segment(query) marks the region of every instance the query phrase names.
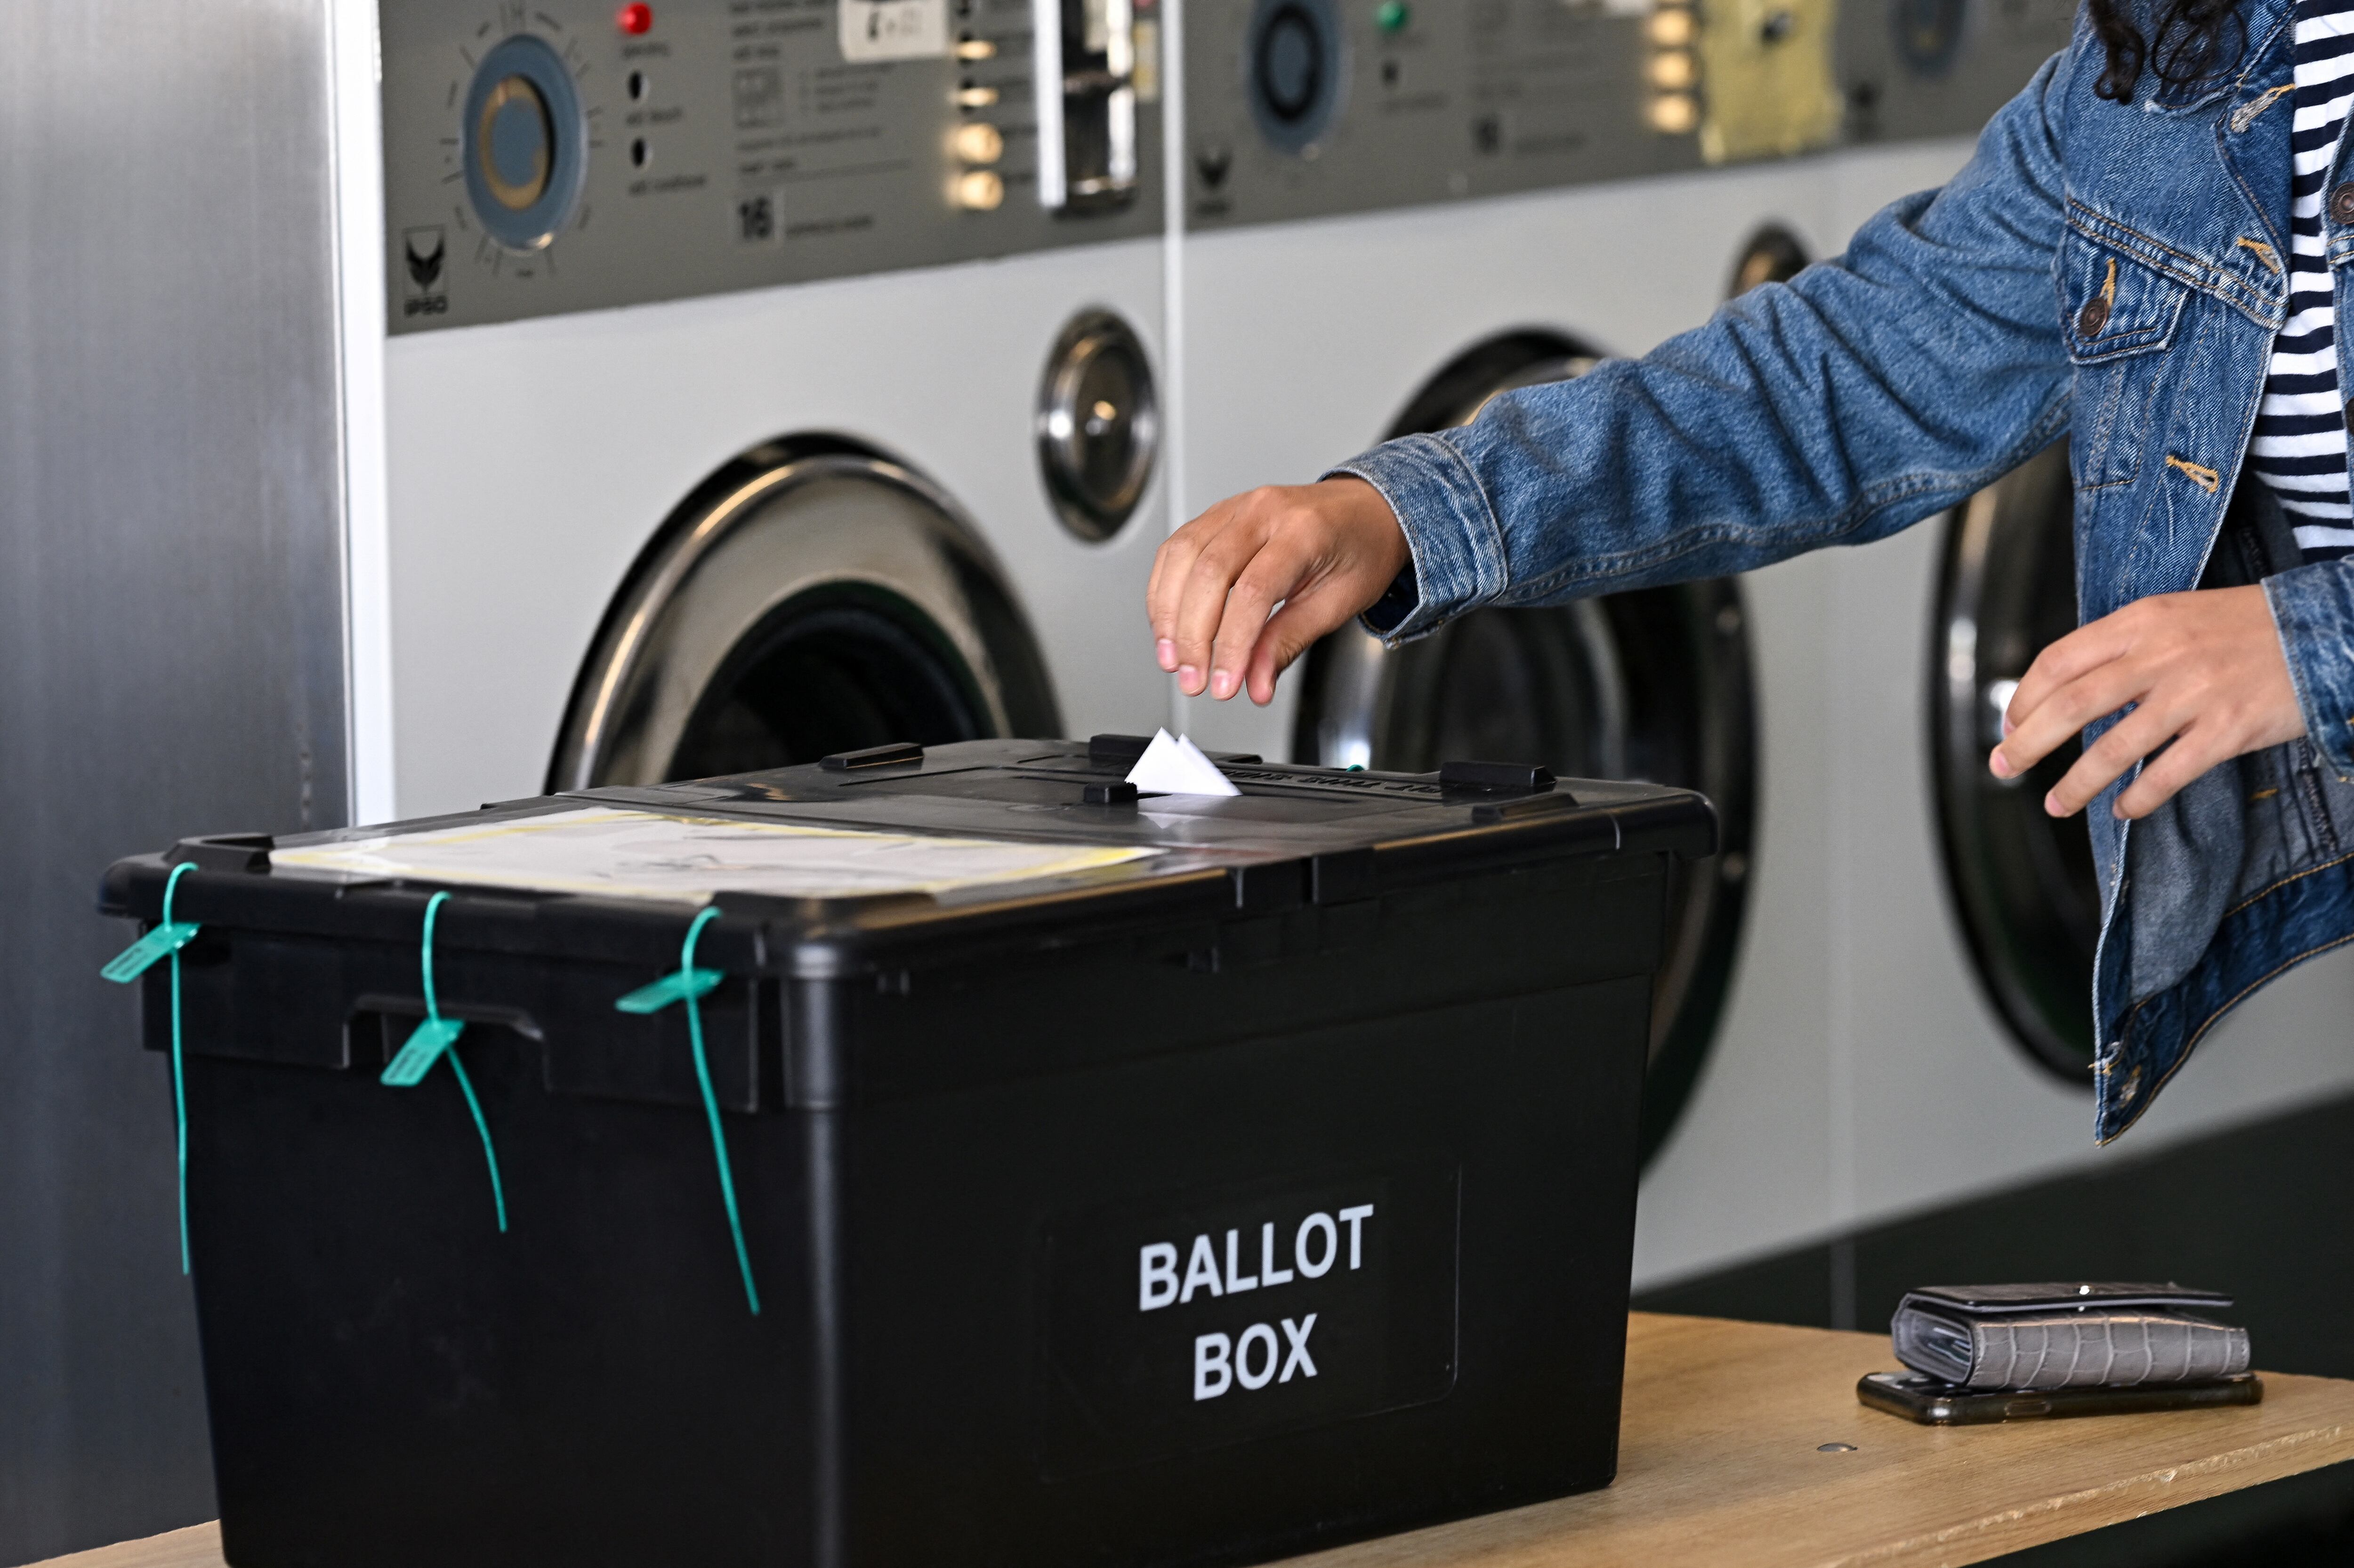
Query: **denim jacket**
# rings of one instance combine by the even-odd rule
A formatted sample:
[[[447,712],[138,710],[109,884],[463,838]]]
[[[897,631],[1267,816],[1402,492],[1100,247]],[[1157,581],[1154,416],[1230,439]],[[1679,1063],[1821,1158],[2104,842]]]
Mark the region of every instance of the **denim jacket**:
[[[2137,599],[2198,586],[2241,475],[2274,338],[2285,318],[2292,115],[2291,0],[2242,0],[2246,45],[2231,72],[2183,90],[2143,79],[2128,105],[2094,96],[2105,54],[2080,16],[2073,41],[1990,122],[1969,164],[1944,189],[1902,199],[1863,226],[1845,255],[1747,294],[1646,356],[1496,398],[1469,427],[1391,441],[1336,469],[1373,482],[1399,514],[1413,566],[1368,624],[1399,642],[1483,604],[1531,605],[1685,578],[1740,572],[1823,546],[1870,542],[1956,504],[2062,434],[2072,440],[2080,616],[2089,621]],[[2095,1135],[2105,1142],[2131,1126],[2222,1014],[2285,969],[2354,937],[2354,562],[2299,565],[2264,580],[2309,737],[2216,768],[2130,828],[2111,816],[2115,785],[2086,811],[2105,895],[2092,1002],[2097,1031]],[[2342,149],[2323,199],[2329,260],[2342,270],[2354,257],[2354,171]],[[2339,286],[2337,342],[2354,329],[2354,287]]]

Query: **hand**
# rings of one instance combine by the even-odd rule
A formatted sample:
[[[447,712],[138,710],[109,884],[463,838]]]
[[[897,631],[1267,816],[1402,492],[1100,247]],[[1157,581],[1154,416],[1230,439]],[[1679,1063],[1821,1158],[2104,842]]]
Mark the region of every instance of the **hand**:
[[[1246,686],[1255,704],[1272,702],[1277,675],[1316,641],[1378,601],[1411,557],[1400,524],[1379,491],[1362,480],[1345,476],[1305,486],[1265,487],[1220,502],[1172,535],[1159,549],[1147,595],[1160,667],[1177,675],[1182,692],[1225,700]]]
[[[2127,705],[2137,705],[2087,748],[2044,800],[2045,810],[2056,818],[2073,814],[2136,763],[2166,747],[2115,802],[2118,819],[2143,818],[2196,777],[2226,759],[2299,737],[2306,730],[2263,588],[2245,587],[2158,596],[2135,602],[2052,643],[2036,658],[2008,705],[2004,739],[1990,756],[1989,767],[1999,779],[2020,776],[2084,726]]]

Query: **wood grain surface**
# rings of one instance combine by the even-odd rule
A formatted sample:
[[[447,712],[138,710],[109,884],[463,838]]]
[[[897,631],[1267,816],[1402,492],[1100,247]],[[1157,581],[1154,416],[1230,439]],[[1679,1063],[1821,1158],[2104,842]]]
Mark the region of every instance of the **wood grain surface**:
[[[1631,1319],[1618,1478],[1611,1489],[1294,1559],[1292,1568],[1604,1568],[1633,1563],[1784,1568],[1965,1564],[2354,1457],[2354,1382],[2268,1373],[2259,1406],[1947,1428],[1924,1427],[1860,1406],[1852,1391],[1863,1372],[1894,1367],[1885,1337],[1638,1313]],[[217,1526],[208,1525],[53,1561],[45,1568],[223,1568]]]
[[[2264,1402],[2251,1407],[2035,1421],[1977,1427],[1926,1427],[1859,1405],[1853,1386],[1864,1372],[1896,1368],[1885,1337],[1638,1313],[1631,1317],[1618,1477],[1611,1489],[1296,1559],[1296,1568],[1616,1568],[1635,1563],[1769,1568],[1966,1564],[2354,1457],[2354,1382],[2266,1373]],[[1825,1443],[1853,1444],[1853,1452],[1819,1452]]]
[[[208,1522],[146,1539],[55,1559],[31,1568],[224,1568],[218,1525]]]

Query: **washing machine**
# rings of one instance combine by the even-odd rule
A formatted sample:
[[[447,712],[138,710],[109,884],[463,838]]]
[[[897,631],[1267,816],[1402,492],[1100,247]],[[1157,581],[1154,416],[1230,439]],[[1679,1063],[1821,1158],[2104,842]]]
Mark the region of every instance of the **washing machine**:
[[[1168,710],[1137,608],[1166,519],[1160,388],[1163,323],[1158,13],[1151,0],[665,0],[617,6],[601,0],[411,0],[348,9],[342,55],[349,110],[341,213],[345,242],[353,738],[360,819],[422,816],[555,789],[761,768],[892,741],[1153,729]]]

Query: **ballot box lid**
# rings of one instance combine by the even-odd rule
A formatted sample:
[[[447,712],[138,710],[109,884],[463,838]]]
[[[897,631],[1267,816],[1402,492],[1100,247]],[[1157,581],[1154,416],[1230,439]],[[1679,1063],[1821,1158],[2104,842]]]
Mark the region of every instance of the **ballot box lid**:
[[[175,917],[215,926],[357,940],[415,940],[418,902],[445,889],[470,907],[439,938],[459,946],[637,962],[676,954],[681,928],[705,906],[716,906],[697,959],[739,971],[821,978],[1161,922],[1253,917],[1304,907],[1359,904],[1413,887],[1606,855],[1712,853],[1716,816],[1701,794],[1638,782],[1554,779],[1540,767],[1472,761],[1415,775],[1266,764],[1252,757],[1210,753],[1235,796],[1140,794],[1124,782],[1146,740],[1103,735],[1089,740],[1000,740],[876,747],[806,765],[687,782],[602,788],[494,804],[475,812],[302,835],[210,834],[114,864],[101,887],[101,912],[154,922],[177,866]]]

